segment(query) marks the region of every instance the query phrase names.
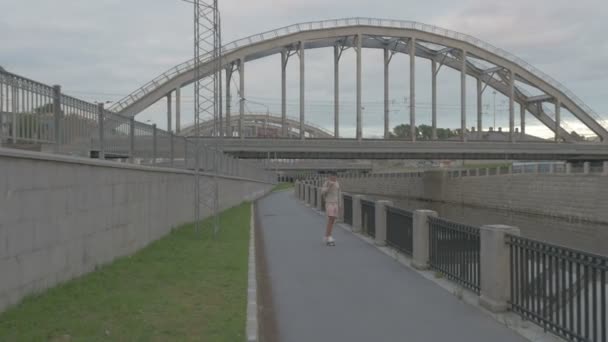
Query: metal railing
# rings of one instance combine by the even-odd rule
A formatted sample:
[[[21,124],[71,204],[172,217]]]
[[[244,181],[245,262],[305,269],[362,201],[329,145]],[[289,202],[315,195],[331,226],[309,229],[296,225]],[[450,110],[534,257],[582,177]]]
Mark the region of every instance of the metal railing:
[[[604,128],[608,128],[607,124],[602,118],[566,87],[551,77],[520,58],[481,40],[472,36],[431,25],[410,21],[385,19],[365,18],[353,18],[335,19],[295,24],[274,30],[254,35],[234,41],[223,46],[222,51],[226,54],[245,46],[301,32],[332,28],[336,28],[362,25],[415,30],[465,42],[496,55],[519,66],[547,83],[561,92],[573,101],[580,108],[600,123]],[[170,69],[146,84],[134,92],[117,102],[111,109],[115,111],[120,111],[142,97],[178,75],[193,68],[196,62],[192,59]],[[210,55],[201,56],[201,63],[208,61],[213,57]]]
[[[606,311],[608,286],[606,275],[608,268],[608,258],[513,235],[507,235],[507,242],[510,246],[511,282],[511,307],[512,311],[554,333],[571,341],[578,341],[604,342],[608,341],[607,332],[608,320]]]
[[[375,202],[367,200],[361,200],[361,221],[363,232],[364,233],[374,238],[375,238]]]
[[[409,211],[388,206],[386,208],[386,241],[388,245],[410,256],[413,254],[413,213]]]
[[[441,274],[467,288],[479,293],[480,289],[480,231],[478,227],[471,226],[449,221],[434,217],[429,217],[429,239],[430,267]]]
[[[353,202],[352,197],[348,195],[344,195],[343,198],[343,210],[344,222],[352,226],[353,222]]]
[[[102,105],[88,102],[63,94],[60,86],[49,86],[0,69],[0,147],[15,148],[103,159],[122,160],[141,165],[153,165],[186,169],[195,169],[195,141],[157,128],[117,114],[104,109]],[[220,174],[236,176],[270,182],[274,181],[274,174],[263,167],[246,161],[235,159],[219,151],[206,148],[198,152],[202,155],[204,170],[211,171],[212,158],[217,158],[220,162]]]

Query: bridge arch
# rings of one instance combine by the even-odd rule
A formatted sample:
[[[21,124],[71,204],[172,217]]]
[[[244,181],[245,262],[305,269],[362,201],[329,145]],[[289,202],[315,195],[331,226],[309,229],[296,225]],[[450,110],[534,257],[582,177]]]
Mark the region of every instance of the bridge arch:
[[[403,53],[432,60],[434,76],[443,65],[461,71],[463,81],[468,74],[478,80],[478,92],[488,86],[510,98],[510,132],[514,131],[514,104],[520,104],[522,118],[526,110],[555,133],[555,140],[572,141],[572,136],[564,129],[559,112],[564,108],[569,111],[604,142],[608,141],[607,126],[595,112],[561,84],[524,61],[507,52],[471,36],[429,25],[408,21],[361,18],[350,18],[297,24],[241,39],[223,46],[223,66],[229,77],[235,68],[247,62],[278,53],[283,55],[283,70],[290,55],[295,53],[303,56],[306,49],[334,47],[337,57],[335,62],[339,64],[339,51],[343,48],[355,48],[359,57],[361,48],[383,49],[388,52]],[[124,115],[134,116],[175,90],[194,82],[194,61],[190,60],[169,70],[113,105],[110,109]],[[201,66],[203,78],[215,72],[217,63],[206,57]],[[544,93],[533,97],[522,87],[516,85],[516,81],[536,88]],[[466,115],[462,109],[462,139],[466,141]],[[361,113],[357,112],[357,138],[361,137]],[[481,109],[478,102],[478,129],[482,128],[480,115]],[[302,107],[300,115],[303,120],[306,112]],[[461,87],[464,100],[467,88]],[[483,65],[475,61],[483,61],[492,66]],[[301,57],[301,69],[303,74],[304,63]],[[552,104],[554,114],[546,104]],[[356,97],[361,98],[360,89]],[[358,84],[361,76],[358,72]],[[245,115],[241,109],[240,115]],[[299,125],[304,126],[304,120]],[[287,124],[285,119],[282,126]]]

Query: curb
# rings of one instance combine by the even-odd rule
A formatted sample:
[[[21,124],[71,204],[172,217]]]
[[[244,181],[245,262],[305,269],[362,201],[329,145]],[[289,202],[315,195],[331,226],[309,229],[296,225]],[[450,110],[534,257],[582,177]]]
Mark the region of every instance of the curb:
[[[249,248],[248,271],[247,307],[246,336],[246,342],[255,342],[259,341],[258,324],[257,286],[255,244],[254,226],[255,228],[254,211],[254,203],[251,204],[250,227],[250,239]]]

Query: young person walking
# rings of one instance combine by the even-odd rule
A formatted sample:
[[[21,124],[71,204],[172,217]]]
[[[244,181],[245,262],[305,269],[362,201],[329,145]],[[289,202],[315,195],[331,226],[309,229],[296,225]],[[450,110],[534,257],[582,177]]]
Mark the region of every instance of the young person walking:
[[[325,207],[327,218],[328,219],[324,239],[325,243],[330,246],[335,246],[335,241],[332,235],[333,227],[339,214],[340,206],[339,208],[340,190],[340,186],[337,180],[337,176],[335,172],[331,172],[328,178],[323,185],[321,191],[322,196],[325,198]]]

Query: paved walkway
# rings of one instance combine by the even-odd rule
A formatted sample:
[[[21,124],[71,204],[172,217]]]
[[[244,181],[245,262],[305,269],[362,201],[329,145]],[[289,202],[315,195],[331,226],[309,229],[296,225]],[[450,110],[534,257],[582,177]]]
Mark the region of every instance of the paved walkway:
[[[460,301],[452,294],[387,256],[377,249],[350,233],[337,227],[334,235],[337,241],[337,247],[326,247],[321,242],[324,229],[324,218],[297,202],[292,192],[278,192],[259,201],[260,222],[262,226],[266,257],[279,338],[281,342],[314,341],[405,341],[410,342],[459,341],[467,342],[476,341],[526,341],[524,339],[475,308]]]

